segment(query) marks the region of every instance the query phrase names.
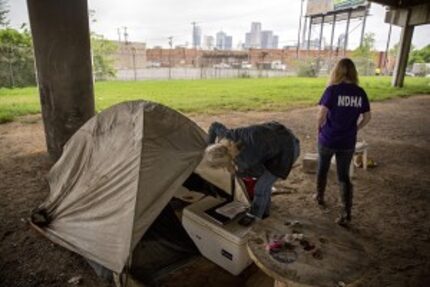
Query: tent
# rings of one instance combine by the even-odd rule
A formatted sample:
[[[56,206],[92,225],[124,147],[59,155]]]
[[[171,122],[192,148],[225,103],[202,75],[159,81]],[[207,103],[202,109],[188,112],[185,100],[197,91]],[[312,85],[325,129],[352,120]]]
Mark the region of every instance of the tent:
[[[168,235],[170,243],[185,242],[174,247],[182,253],[192,252],[194,247],[181,226],[171,207],[172,199],[179,190],[183,189],[186,182],[196,183],[203,182],[217,191],[230,192],[229,176],[225,171],[210,169],[202,159],[206,145],[206,134],[197,124],[178,112],[159,104],[143,101],[134,101],[118,104],[96,115],[81,127],[65,145],[62,156],[51,169],[48,175],[50,193],[47,199],[32,214],[32,225],[48,238],[58,244],[85,257],[90,263],[114,274],[120,274],[127,270],[139,269],[140,264],[157,268],[144,251],[157,249],[142,243],[142,239],[160,234]],[[243,202],[249,202],[240,185],[236,183],[238,191],[237,196]],[[170,251],[165,254],[176,254]]]

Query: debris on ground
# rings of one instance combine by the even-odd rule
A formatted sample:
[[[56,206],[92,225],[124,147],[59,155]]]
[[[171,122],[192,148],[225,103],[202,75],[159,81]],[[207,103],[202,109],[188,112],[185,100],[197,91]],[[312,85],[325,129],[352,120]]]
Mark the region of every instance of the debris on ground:
[[[82,278],[83,280],[82,276],[78,275],[79,276],[75,276],[69,279],[68,282],[69,284],[74,285],[76,285],[74,286],[81,284],[82,282]]]

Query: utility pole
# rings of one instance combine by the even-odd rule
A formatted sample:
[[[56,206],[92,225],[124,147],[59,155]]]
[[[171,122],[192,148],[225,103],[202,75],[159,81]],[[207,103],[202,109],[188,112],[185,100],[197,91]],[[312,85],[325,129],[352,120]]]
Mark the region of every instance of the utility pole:
[[[301,7],[299,21],[298,38],[297,42],[296,55],[297,59],[299,57],[300,41],[301,28],[302,22],[303,8],[304,0],[302,0],[301,3]]]
[[[124,32],[123,36],[124,34],[124,40],[125,44],[128,44],[128,38],[127,27],[123,27]]]
[[[171,75],[172,59],[172,55],[173,41],[173,37],[171,36],[169,37],[168,38],[169,42],[168,42],[170,47],[169,54],[169,80],[171,79]]]
[[[117,28],[118,40],[119,44],[121,41],[121,33],[120,28]]]
[[[132,60],[134,75],[134,81],[138,80],[137,79],[136,62],[136,48],[132,46],[131,48],[132,54]]]

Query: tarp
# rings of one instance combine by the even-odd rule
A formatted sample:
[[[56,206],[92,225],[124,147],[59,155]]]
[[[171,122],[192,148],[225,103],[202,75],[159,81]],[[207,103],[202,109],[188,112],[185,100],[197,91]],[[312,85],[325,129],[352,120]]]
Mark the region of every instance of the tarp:
[[[179,187],[200,163],[206,146],[206,133],[192,121],[183,115],[162,105],[143,101],[135,101],[117,105],[96,115],[80,128],[66,144],[62,156],[50,171],[48,178],[50,189],[49,198],[38,208],[46,211],[50,224],[42,229],[46,236],[55,242],[117,273],[121,272],[131,253],[145,232],[169,201]]]

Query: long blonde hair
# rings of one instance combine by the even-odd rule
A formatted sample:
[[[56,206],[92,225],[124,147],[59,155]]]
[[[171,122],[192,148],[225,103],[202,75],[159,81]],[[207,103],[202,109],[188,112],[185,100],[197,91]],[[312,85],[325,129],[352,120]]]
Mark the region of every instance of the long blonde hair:
[[[219,142],[211,145],[206,148],[205,153],[205,157],[208,164],[213,168],[229,168],[234,166],[234,158],[238,155],[239,151],[237,144],[230,140],[226,139],[223,139]]]
[[[331,72],[330,81],[329,80],[329,85],[333,85],[338,84],[342,82],[346,82],[351,83],[358,85],[359,82],[358,75],[354,62],[351,59],[347,58],[342,58],[336,65]]]

